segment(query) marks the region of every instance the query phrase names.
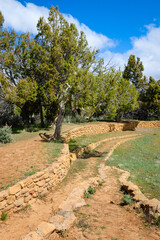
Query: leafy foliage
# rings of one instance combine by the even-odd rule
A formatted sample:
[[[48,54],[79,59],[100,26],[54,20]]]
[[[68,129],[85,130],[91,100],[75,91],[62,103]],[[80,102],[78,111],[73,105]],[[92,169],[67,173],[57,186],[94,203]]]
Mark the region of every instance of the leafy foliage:
[[[0,128],[0,142],[5,143],[10,143],[12,140],[11,136],[11,132],[12,132],[10,127],[6,126],[2,128]]]

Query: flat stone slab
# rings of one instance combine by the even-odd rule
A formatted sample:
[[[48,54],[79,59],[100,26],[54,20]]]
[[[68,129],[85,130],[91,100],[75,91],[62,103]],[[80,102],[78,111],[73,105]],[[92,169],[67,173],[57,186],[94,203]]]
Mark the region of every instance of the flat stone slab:
[[[52,234],[56,227],[52,224],[47,222],[40,222],[42,223],[38,225],[37,231],[41,233],[44,238],[49,237],[50,234]]]
[[[49,221],[51,223],[55,226],[56,230],[60,231],[63,230],[69,229],[75,220],[76,218],[73,212],[72,211],[68,211],[62,210],[58,212],[57,213],[57,214],[50,218]]]
[[[22,238],[21,240],[43,240],[43,239],[39,234],[34,231],[32,232],[31,232]]]

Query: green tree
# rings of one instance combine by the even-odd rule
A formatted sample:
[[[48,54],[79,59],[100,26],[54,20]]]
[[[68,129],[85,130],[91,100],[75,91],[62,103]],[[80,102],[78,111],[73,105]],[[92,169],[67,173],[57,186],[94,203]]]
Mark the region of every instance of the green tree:
[[[102,74],[102,79],[98,82],[102,82],[101,83],[99,94],[99,98],[97,107],[98,111],[99,111],[104,114],[110,119],[115,119],[115,117],[117,121],[120,121],[123,116],[123,114],[131,110],[134,110],[138,105],[137,101],[138,97],[138,93],[135,86],[131,84],[129,80],[123,78],[121,72],[114,69],[111,69],[111,70],[104,74]]]
[[[58,8],[52,6],[50,10],[49,17],[47,22],[41,17],[37,25],[38,33],[36,37],[37,42],[44,52],[45,58],[45,63],[43,59],[41,59],[41,66],[49,68],[46,70],[47,74],[51,72],[51,77],[53,80],[54,88],[54,92],[57,100],[58,106],[58,113],[55,132],[52,138],[56,139],[60,138],[62,122],[64,117],[65,107],[70,98],[71,92],[75,86],[75,82],[77,82],[77,89],[78,91],[78,86],[81,80],[78,76],[82,74],[79,69],[83,69],[83,80],[87,74],[88,75],[91,68],[95,60],[96,51],[91,51],[89,47],[85,36],[83,32],[79,34],[74,24],[70,24],[64,19],[63,15],[59,12]],[[46,64],[48,66],[43,66]],[[44,72],[44,69],[41,71]]]
[[[144,98],[145,104],[145,108],[146,108],[152,112],[150,113],[155,113],[159,115],[160,113],[160,83],[159,81],[155,81],[155,79],[151,77],[150,77],[147,90],[146,91],[145,97]]]
[[[141,92],[141,91],[146,83],[146,77],[143,78],[143,72],[144,70],[143,63],[141,62],[139,57],[135,58],[135,55],[130,55],[127,65],[125,67],[123,74],[123,78],[128,80],[135,85],[138,91]]]

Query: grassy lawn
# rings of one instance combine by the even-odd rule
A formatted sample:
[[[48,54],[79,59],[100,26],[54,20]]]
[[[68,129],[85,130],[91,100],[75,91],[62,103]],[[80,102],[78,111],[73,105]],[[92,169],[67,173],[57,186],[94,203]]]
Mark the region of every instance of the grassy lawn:
[[[111,132],[99,134],[85,135],[83,135],[77,138],[73,139],[72,139],[68,142],[70,150],[71,151],[73,151],[77,149],[78,148],[82,148],[87,146],[92,143],[100,141],[104,139],[113,137],[129,135],[134,134],[136,133],[132,131],[118,131],[116,132]]]
[[[155,129],[151,131],[151,129],[147,133],[147,128],[143,135],[145,136],[138,139],[127,142],[121,145],[115,150],[113,154],[106,163],[107,165],[112,166],[120,167],[122,169],[129,171],[131,174],[130,180],[139,186],[144,194],[149,198],[156,198],[160,200],[160,129]]]

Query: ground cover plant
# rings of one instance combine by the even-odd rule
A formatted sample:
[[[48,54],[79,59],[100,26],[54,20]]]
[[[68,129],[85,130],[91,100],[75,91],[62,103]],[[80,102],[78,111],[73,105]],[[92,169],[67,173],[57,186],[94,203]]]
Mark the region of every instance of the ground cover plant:
[[[107,160],[106,164],[110,166],[114,166],[119,167],[130,172],[131,174],[130,180],[139,186],[144,194],[149,198],[156,198],[160,200],[160,147],[159,149],[160,143],[160,129],[156,128],[158,129],[153,130],[151,129],[147,131],[145,128],[144,132],[140,132],[144,135],[139,138],[120,145],[114,152],[112,156]]]

